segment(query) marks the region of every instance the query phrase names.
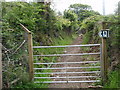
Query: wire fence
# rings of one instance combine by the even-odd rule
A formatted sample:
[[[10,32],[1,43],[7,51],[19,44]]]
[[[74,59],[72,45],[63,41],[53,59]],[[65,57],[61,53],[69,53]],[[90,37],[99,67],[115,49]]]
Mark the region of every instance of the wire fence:
[[[26,36],[27,38],[27,33],[23,32],[22,33],[14,35],[13,34],[13,33],[8,34],[8,36],[6,33],[6,35],[2,35],[3,40],[2,41],[2,72],[3,76],[2,74],[3,78],[3,88],[9,88],[19,84],[24,83],[29,80],[28,71],[29,67],[28,66],[28,58],[27,41]],[[4,34],[4,30],[3,33]]]

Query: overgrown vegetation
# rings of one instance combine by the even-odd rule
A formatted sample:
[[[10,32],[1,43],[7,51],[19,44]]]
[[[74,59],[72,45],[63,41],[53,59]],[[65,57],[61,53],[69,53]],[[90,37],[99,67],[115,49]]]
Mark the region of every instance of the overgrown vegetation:
[[[29,85],[34,86],[35,84],[32,85],[32,83],[24,84],[28,82],[29,82],[28,77],[28,59],[27,43],[27,35],[23,30],[19,24],[21,23],[22,24],[25,26],[32,32],[33,36],[33,44],[36,45],[58,45],[63,44],[61,45],[70,44],[72,40],[76,37],[75,32],[78,27],[77,15],[75,14],[72,15],[74,16],[69,18],[61,16],[57,16],[55,12],[50,8],[50,3],[38,2],[39,3],[14,2],[2,2],[2,36],[3,40],[2,44],[4,48],[3,51],[3,76],[3,82],[4,87],[11,87],[16,86],[13,84],[12,86],[10,83],[15,80],[13,79],[17,79],[20,81],[18,82],[16,87],[29,87]],[[62,53],[62,52],[64,48],[60,48],[58,51],[57,49],[51,50],[50,49],[44,50],[35,50],[34,54],[43,54],[58,53]],[[48,61],[52,62],[56,60],[56,58],[52,57],[54,58],[39,58],[37,59],[45,62],[49,62]],[[22,77],[22,75],[24,72],[24,77]],[[45,66],[43,65],[42,65],[43,68]],[[40,67],[42,67],[41,66],[37,66]],[[42,86],[41,84],[40,87]]]
[[[101,41],[98,35],[98,33],[101,29],[101,27],[100,22],[105,21],[107,21],[111,23],[107,23],[106,28],[109,29],[110,29],[110,37],[107,39],[108,57],[110,65],[109,69],[108,82],[105,86],[105,88],[117,88],[119,87],[120,89],[119,83],[120,85],[119,78],[118,80],[119,76],[118,74],[120,73],[118,71],[120,70],[119,66],[119,62],[120,58],[119,57],[120,53],[119,51],[120,47],[119,49],[120,43],[120,17],[119,10],[120,7],[118,7],[118,9],[117,9],[115,14],[111,15],[103,16],[99,15],[95,16],[92,16],[84,20],[83,21],[81,24],[81,32],[84,34],[83,41],[84,44],[89,43],[101,43]]]
[[[16,87],[29,87],[31,84],[31,87],[35,86],[35,84],[29,83],[28,76],[28,60],[27,41],[27,35],[23,30],[19,24],[21,23],[22,24],[25,26],[32,32],[33,36],[33,44],[37,46],[42,45],[51,45],[70,44],[72,41],[76,36],[74,30],[76,29],[72,28],[69,28],[71,24],[71,21],[62,17],[63,16],[56,16],[55,12],[50,8],[50,4],[48,2],[47,4],[43,3],[35,3],[15,2],[2,2],[2,36],[3,40],[2,44],[4,48],[3,51],[3,76],[4,87],[11,87],[15,86],[10,84],[14,79],[19,78],[19,82]],[[64,49],[58,49],[60,50],[54,49],[49,50],[51,49],[43,50],[35,50],[34,54],[43,54],[58,53],[62,51]],[[51,62],[55,60],[57,60],[53,58],[39,58],[39,60],[42,60],[46,62]],[[18,47],[23,43],[21,42],[25,42],[19,49]],[[39,87],[44,87],[44,85],[40,84]],[[24,72],[24,77],[22,77],[22,75]],[[44,65],[41,66],[44,67]]]
[[[83,44],[90,43],[101,43],[101,41],[98,35],[99,30],[101,29],[100,22],[105,21],[114,22],[118,24],[109,24],[106,26],[110,29],[111,35],[110,33],[110,37],[108,40],[108,45],[107,45],[109,53],[108,52],[110,62],[111,64],[111,69],[109,70],[114,70],[109,76],[109,84],[108,82],[105,86],[106,89],[109,85],[111,85],[109,88],[119,87],[116,85],[118,82],[117,76],[114,80],[112,77],[117,75],[117,71],[115,70],[119,70],[118,63],[119,65],[119,57],[120,51],[119,53],[120,39],[120,24],[119,26],[120,21],[119,10],[113,15],[103,16],[99,14],[99,13],[92,10],[91,6],[87,5],[80,4],[76,4],[70,5],[69,10],[65,10],[63,16],[61,15],[57,15],[50,7],[50,3],[39,2],[37,3],[31,2],[33,3],[21,2],[2,2],[2,37],[3,39],[2,44],[4,48],[3,51],[3,71],[4,69],[3,75],[4,87],[19,88],[47,88],[47,84],[35,84],[31,82],[29,84],[28,75],[28,62],[27,57],[28,59],[27,43],[24,43],[22,47],[18,48],[24,40],[27,42],[27,38],[26,40],[27,35],[22,29],[20,25],[19,26],[20,23],[27,27],[32,33],[33,37],[33,42],[34,46],[51,45],[66,45],[71,43],[73,39],[77,37],[76,33],[82,34],[80,33],[84,34],[83,40]],[[55,49],[57,48],[53,49],[36,49],[34,50],[34,54],[48,54],[59,53],[63,53],[64,48]],[[54,62],[58,59],[54,57],[50,58],[45,57],[39,58],[34,57],[35,60],[39,60],[39,62]],[[10,82],[16,78],[20,78],[19,83],[16,83],[16,85],[9,85],[9,81]],[[50,65],[48,66],[43,65],[39,65],[35,67],[50,67]],[[43,71],[40,72],[53,72],[51,71],[46,70],[48,71]],[[39,81],[43,81],[47,79],[42,79],[44,80],[37,80]],[[47,76],[49,75],[44,75]]]
[[[119,85],[119,79],[120,77],[118,76],[119,74],[118,75],[119,71],[117,70],[111,72],[108,74],[109,78],[108,76],[108,80],[107,84],[104,85],[104,88],[120,88]]]

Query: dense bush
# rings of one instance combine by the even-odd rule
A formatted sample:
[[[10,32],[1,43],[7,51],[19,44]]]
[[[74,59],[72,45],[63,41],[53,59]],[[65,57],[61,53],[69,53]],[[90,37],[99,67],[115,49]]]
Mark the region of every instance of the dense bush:
[[[108,59],[110,64],[109,69],[111,73],[120,70],[119,64],[120,56],[119,58],[120,53],[119,48],[120,50],[120,25],[119,21],[120,23],[120,19],[118,15],[117,13],[117,15],[113,15],[101,16],[92,16],[84,20],[83,21],[81,24],[81,28],[80,28],[84,35],[83,40],[83,42],[84,44],[89,43],[101,43],[101,40],[98,34],[99,32],[102,28],[100,22],[105,21],[109,22],[106,25],[106,29],[110,29],[110,36],[107,40],[107,45]],[[117,86],[116,89],[118,86],[118,85],[120,82],[118,80],[119,77],[115,77],[115,79],[113,79],[113,81],[112,81],[111,77],[112,75],[112,79],[113,77],[114,76],[118,74],[119,73],[115,73],[113,74],[109,74],[109,76],[108,76],[111,83],[106,84],[108,85],[112,85],[112,86],[108,87],[110,86],[106,86],[106,87],[113,88],[116,86]],[[115,84],[113,86],[112,83],[112,82]]]
[[[87,43],[100,43],[100,39],[98,35],[99,32],[101,28],[100,23],[100,22],[103,18],[103,16],[97,15],[89,17],[87,19],[83,20],[83,22],[81,24],[80,31],[84,34],[85,34],[83,38],[83,42],[84,44]]]
[[[72,34],[73,36],[74,32],[69,32],[69,30],[71,31],[75,31],[69,29],[73,29],[75,28],[70,28],[71,22],[70,20],[66,19],[61,16],[57,16],[54,11],[50,8],[50,4],[39,3],[35,3],[17,2],[2,2],[2,40],[3,38],[2,44],[4,48],[3,51],[3,81],[4,87],[11,87],[10,82],[17,78],[19,78],[20,79],[18,84],[20,85],[24,84],[28,82],[28,58],[27,43],[26,43],[21,47],[18,50],[18,48],[24,40],[27,42],[27,35],[22,28],[21,29],[20,23],[27,27],[32,33],[33,37],[33,44],[36,45],[50,45],[65,44],[69,44],[73,38],[72,39]],[[33,52],[37,54],[46,53],[52,53],[56,52],[57,53],[56,49],[52,50],[48,50],[50,51],[43,50],[43,52],[39,50],[35,52]],[[45,61],[49,60],[48,58],[46,59],[45,57]],[[52,60],[54,60],[54,58],[49,58]],[[69,35],[69,36],[66,35],[70,34]]]

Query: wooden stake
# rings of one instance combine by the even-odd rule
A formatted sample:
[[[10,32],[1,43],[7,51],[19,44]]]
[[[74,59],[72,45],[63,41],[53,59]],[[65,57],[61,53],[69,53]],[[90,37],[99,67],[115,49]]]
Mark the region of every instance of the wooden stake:
[[[32,34],[30,33],[28,33],[28,46],[29,58],[29,73],[30,81],[34,80],[33,79],[33,74],[34,76],[33,71],[33,47],[32,38]]]
[[[0,42],[0,90],[2,89],[2,44]]]
[[[101,62],[102,68],[101,67],[102,74],[102,78],[104,84],[107,80],[107,73],[108,69],[107,71],[108,67],[107,54],[106,42],[106,38],[102,38],[102,64]],[[106,23],[104,22],[102,22],[102,26],[103,30],[106,29]]]

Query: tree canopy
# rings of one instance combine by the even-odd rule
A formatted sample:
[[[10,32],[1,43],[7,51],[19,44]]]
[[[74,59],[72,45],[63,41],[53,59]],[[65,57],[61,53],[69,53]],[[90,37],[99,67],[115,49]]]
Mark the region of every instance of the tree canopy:
[[[70,10],[78,15],[78,20],[81,21],[88,17],[92,16],[93,15],[101,15],[99,13],[93,10],[92,11],[92,7],[88,5],[82,4],[72,4],[71,6],[70,4],[69,10]]]
[[[78,12],[84,10],[91,10],[93,8],[91,6],[83,4],[74,4],[70,5],[69,9],[71,10],[75,10],[73,11]]]

